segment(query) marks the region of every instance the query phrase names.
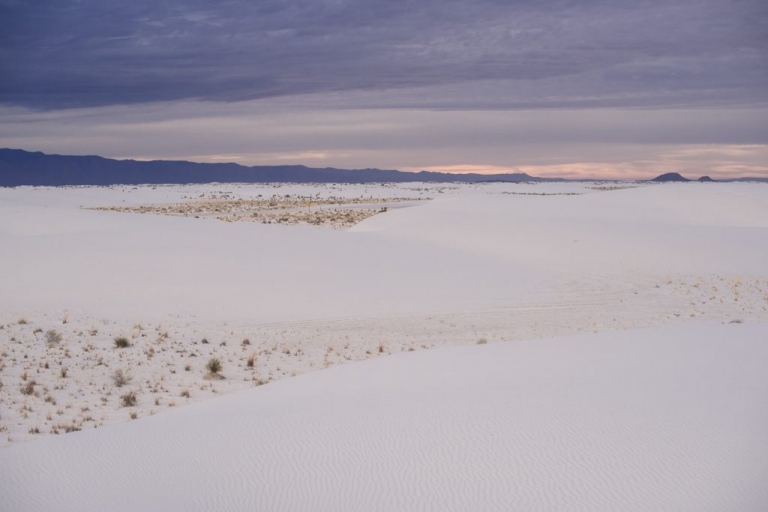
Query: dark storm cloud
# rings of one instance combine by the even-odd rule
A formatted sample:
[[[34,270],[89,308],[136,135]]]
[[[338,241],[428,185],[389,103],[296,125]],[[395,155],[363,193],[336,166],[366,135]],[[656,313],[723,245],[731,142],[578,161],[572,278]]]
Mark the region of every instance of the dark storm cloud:
[[[382,100],[384,105],[453,108],[518,108],[548,106],[660,106],[764,104],[768,98],[768,8],[765,0],[591,1],[410,1],[404,0],[320,1],[129,1],[100,0],[27,2],[0,0],[0,103],[45,109],[139,103],[185,99],[232,101],[322,92],[420,90]],[[494,84],[487,94],[475,94],[482,81]]]

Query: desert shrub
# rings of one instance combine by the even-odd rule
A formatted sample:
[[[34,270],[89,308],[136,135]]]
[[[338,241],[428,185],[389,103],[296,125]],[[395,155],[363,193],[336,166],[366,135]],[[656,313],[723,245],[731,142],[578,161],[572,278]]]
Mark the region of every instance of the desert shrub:
[[[244,346],[250,345],[250,340],[246,338],[242,340],[241,345]]]
[[[46,332],[45,336],[46,342],[50,345],[58,344],[62,340],[62,336],[57,330],[51,329]]]
[[[29,322],[23,317],[22,317],[18,319],[18,324],[21,325],[25,325]]]
[[[126,348],[130,347],[130,343],[128,339],[124,337],[118,337],[114,339],[114,344],[116,348]]]
[[[67,376],[68,371],[67,368],[63,367],[60,370],[60,377],[62,378],[66,378]]]
[[[184,371],[190,371],[191,369],[191,365],[187,364],[184,369],[186,370]]]
[[[254,367],[256,357],[254,353],[247,358],[246,364],[247,362],[247,367],[252,368]]]
[[[51,434],[58,435],[62,429],[66,433],[81,431],[81,427],[74,423],[70,425],[59,424],[51,426]]]
[[[481,338],[477,340],[477,344],[480,345],[487,344],[487,339],[485,338]]]
[[[115,386],[119,388],[130,383],[132,381],[132,377],[129,372],[125,372],[121,369],[117,369],[112,375],[112,380]]]
[[[186,390],[186,389],[181,392],[181,396],[186,398],[190,398],[190,394],[189,390]]]
[[[30,380],[25,383],[22,385],[20,390],[22,394],[28,396],[34,394],[34,392],[36,384],[37,384],[35,380]]]
[[[124,407],[128,407],[135,406],[137,402],[137,398],[135,393],[136,392],[132,391],[125,394],[120,397],[121,405]]]
[[[222,365],[219,359],[217,358],[211,358],[206,365],[206,369],[211,373],[213,374],[217,374],[221,371],[222,367]]]

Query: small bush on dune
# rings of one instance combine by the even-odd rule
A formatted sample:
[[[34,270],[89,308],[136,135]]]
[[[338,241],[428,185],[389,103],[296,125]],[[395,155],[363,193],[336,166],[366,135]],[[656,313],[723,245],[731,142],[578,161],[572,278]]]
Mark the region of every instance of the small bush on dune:
[[[46,332],[45,337],[47,344],[52,345],[60,343],[62,339],[62,335],[57,331],[53,329],[51,329]]]
[[[137,398],[135,393],[136,392],[132,391],[125,394],[120,397],[122,407],[128,407],[135,406],[137,402]]]
[[[254,353],[247,358],[246,364],[247,362],[247,367],[252,368],[254,367],[256,357]]]
[[[487,339],[485,338],[481,338],[477,340],[477,344],[480,345],[487,344]]]
[[[222,365],[221,361],[217,358],[211,358],[205,366],[208,371],[204,378],[207,380],[221,380],[225,378],[219,373],[222,369]]]
[[[215,358],[211,358],[206,365],[206,369],[212,374],[219,374],[222,368],[222,365],[219,359]]]
[[[121,369],[117,369],[112,375],[112,380],[114,384],[118,388],[128,384],[132,381],[132,377],[129,372],[125,372]]]
[[[116,348],[126,348],[130,347],[130,343],[128,339],[124,337],[118,337],[114,339],[114,344]]]
[[[36,384],[37,384],[35,380],[30,380],[25,383],[27,384],[22,385],[20,390],[22,394],[26,396],[34,394]]]

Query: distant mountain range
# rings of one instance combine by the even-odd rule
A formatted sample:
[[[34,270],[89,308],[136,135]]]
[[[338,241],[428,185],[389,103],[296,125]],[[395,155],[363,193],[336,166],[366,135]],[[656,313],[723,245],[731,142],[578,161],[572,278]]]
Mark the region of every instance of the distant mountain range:
[[[558,179],[552,180],[535,177],[523,173],[487,175],[479,174],[454,174],[422,171],[416,173],[393,170],[366,169],[348,170],[332,168],[312,168],[301,165],[267,166],[245,166],[234,163],[199,163],[184,161],[151,161],[117,160],[94,156],[75,156],[53,155],[16,149],[0,149],[0,186],[20,186],[24,185],[43,186],[78,185],[152,184],[233,183],[292,182],[297,183],[335,183],[404,182],[485,182],[564,181]]]
[[[266,166],[245,166],[234,163],[200,163],[185,161],[145,161],[108,159],[98,156],[71,156],[47,154],[16,149],[0,149],[0,186],[23,186],[108,185],[226,183],[255,183],[278,182],[309,183],[433,182],[441,183],[454,182],[478,183],[483,182],[514,182],[613,181],[609,180],[568,180],[561,178],[541,178],[522,173],[498,174],[458,174],[422,171],[414,173],[394,170],[366,169],[349,170],[333,168],[313,168],[300,165]],[[677,173],[667,173],[650,180],[660,182],[677,182],[692,181]],[[768,182],[768,178],[740,178],[720,181],[757,181]],[[699,181],[716,181],[704,175]]]

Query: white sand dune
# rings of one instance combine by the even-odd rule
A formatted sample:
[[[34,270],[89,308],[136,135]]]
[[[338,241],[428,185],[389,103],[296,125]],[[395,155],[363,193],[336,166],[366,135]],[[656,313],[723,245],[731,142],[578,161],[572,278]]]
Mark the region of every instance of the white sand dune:
[[[765,399],[768,394],[768,324],[692,324],[680,326],[542,340],[459,347],[392,356],[313,373],[110,428],[90,430],[13,446],[0,451],[0,484],[3,510],[350,510],[489,510],[650,511],[762,511],[768,509],[768,410]]]
[[[229,185],[40,189],[0,189],[0,504],[0,510],[571,510],[760,511],[768,509],[767,378],[768,292],[768,187],[751,184],[632,184],[608,192],[586,184],[401,185]],[[87,210],[80,207],[153,204],[214,197],[268,197],[272,195],[433,198],[370,218],[347,231]],[[206,380],[205,362],[213,356],[222,360],[224,380]],[[130,384],[117,389],[111,377],[118,368],[134,375]],[[134,391],[138,403],[124,407],[120,395]],[[49,328],[62,334],[59,343],[45,343]],[[132,346],[117,350],[112,341],[126,336]]]
[[[178,193],[169,197],[146,187],[130,192],[111,189],[65,189],[56,194],[33,189],[1,191],[7,198],[3,203],[0,236],[4,248],[0,264],[18,271],[0,275],[0,286],[9,291],[0,298],[1,310],[25,313],[41,309],[78,311],[145,322],[164,319],[169,314],[210,319],[246,321],[252,323],[446,311],[509,302],[522,295],[499,282],[516,282],[528,289],[540,280],[534,272],[449,250],[416,240],[393,240],[375,234],[336,232],[307,227],[289,227],[243,223],[225,223],[212,219],[196,219],[82,210],[78,206],[122,204],[123,198],[139,203],[172,200],[186,187],[168,188]],[[357,185],[346,193],[392,195],[388,187],[378,191]],[[309,194],[321,190],[324,195],[340,195],[338,190],[305,186],[299,190]],[[250,187],[249,193],[271,195],[272,188]],[[280,193],[296,192],[289,187]],[[396,192],[407,197],[408,190]]]
[[[547,184],[535,186],[511,186],[464,191],[420,207],[372,218],[352,229],[358,231],[373,231],[383,236],[421,240],[448,249],[470,251],[475,254],[502,260],[509,265],[546,272],[588,273],[705,272],[766,274],[764,257],[768,248],[768,187],[743,184],[726,184],[721,188],[692,184],[635,187],[607,192],[598,191],[572,184]],[[510,195],[540,193],[579,195]]]
[[[0,191],[0,241],[3,247],[0,264],[15,271],[0,274],[0,310],[22,315],[37,311],[77,311],[138,322],[161,321],[169,315],[257,323],[368,316],[439,313],[513,306],[559,296],[566,281],[579,281],[580,292],[611,288],[605,283],[641,285],[681,274],[703,276],[764,276],[768,241],[768,195],[762,186],[744,184],[646,186],[608,192],[595,191],[581,184],[457,186],[444,192],[352,185],[345,189],[298,186],[282,188],[234,186],[135,188],[21,189]],[[332,232],[303,227],[283,227],[82,210],[78,207],[167,202],[221,188],[244,195],[290,193],[342,195],[435,197],[431,202],[373,217],[347,232]],[[576,193],[584,195],[533,196],[511,195],[507,192]]]

